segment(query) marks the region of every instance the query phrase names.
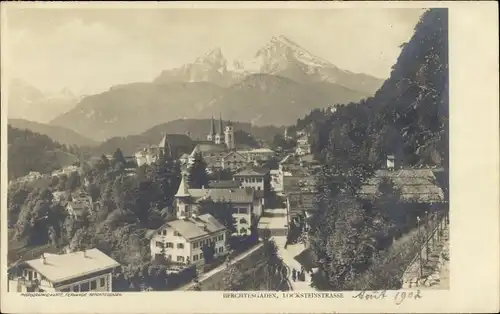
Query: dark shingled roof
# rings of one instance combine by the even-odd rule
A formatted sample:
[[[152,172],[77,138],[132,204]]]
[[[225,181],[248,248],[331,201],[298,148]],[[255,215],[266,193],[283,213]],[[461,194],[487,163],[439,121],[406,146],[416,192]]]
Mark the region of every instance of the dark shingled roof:
[[[158,146],[160,147],[164,147],[167,145],[172,145],[184,147],[193,145],[193,141],[192,140],[188,135],[184,134],[165,134],[160,142]]]
[[[443,190],[440,188],[432,169],[400,169],[395,171],[383,170],[376,171],[374,176],[368,180],[366,184],[362,186],[359,192],[360,196],[366,199],[373,199],[377,197],[378,187],[383,177],[389,178],[397,188],[401,190],[401,197],[403,201],[412,202],[423,203],[440,202],[444,201],[444,197]]]
[[[209,198],[215,202],[223,202],[227,201],[237,203],[253,203],[254,199],[254,190],[251,188],[239,188],[235,189],[210,189],[208,193]]]

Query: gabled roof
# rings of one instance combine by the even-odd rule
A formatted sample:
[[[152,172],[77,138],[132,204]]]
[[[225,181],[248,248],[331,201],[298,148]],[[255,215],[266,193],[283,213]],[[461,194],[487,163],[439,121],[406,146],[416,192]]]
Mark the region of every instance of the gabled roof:
[[[186,219],[180,219],[169,222],[160,228],[161,229],[165,227],[170,227],[181,234],[185,238],[189,240],[192,239],[205,236],[209,234],[222,231],[226,229],[222,223],[215,219],[212,215],[208,214],[204,214],[195,218],[191,217]]]
[[[238,188],[236,189],[210,189],[208,195],[212,201],[217,202],[225,202],[246,203],[253,203],[254,199],[254,190],[251,188]]]
[[[248,159],[240,152],[236,151],[233,151],[229,152],[226,156],[225,154],[224,159],[226,159],[230,157],[231,156],[235,156],[239,157],[244,160],[246,161]]]
[[[399,169],[394,171],[384,170],[377,170],[372,178],[369,179],[367,183],[360,188],[359,195],[366,199],[374,199],[377,197],[378,187],[383,177],[388,178],[392,181],[396,188],[400,189],[401,193],[401,199],[404,201],[421,203],[440,202],[444,201],[444,196],[443,191],[438,184],[432,169]]]
[[[261,176],[265,175],[269,173],[269,169],[261,168],[253,167],[255,168],[250,168],[244,169],[237,173],[232,176]]]
[[[41,258],[27,261],[25,263],[37,271],[51,282],[55,283],[94,273],[100,271],[114,268],[120,266],[119,263],[99,250],[95,248],[94,249],[86,250],[84,255],[83,251],[65,254],[51,254],[45,253],[45,262],[44,264]]]

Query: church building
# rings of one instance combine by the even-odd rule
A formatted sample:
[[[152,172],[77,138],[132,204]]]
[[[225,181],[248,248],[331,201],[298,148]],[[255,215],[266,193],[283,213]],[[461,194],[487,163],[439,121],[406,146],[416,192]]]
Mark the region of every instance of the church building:
[[[220,115],[219,123],[219,127],[216,133],[215,126],[215,121],[212,116],[211,123],[209,132],[207,135],[207,141],[219,145],[223,144],[226,146],[227,150],[231,150],[235,149],[234,134],[234,130],[230,121],[227,124],[225,128],[223,125],[222,117]]]

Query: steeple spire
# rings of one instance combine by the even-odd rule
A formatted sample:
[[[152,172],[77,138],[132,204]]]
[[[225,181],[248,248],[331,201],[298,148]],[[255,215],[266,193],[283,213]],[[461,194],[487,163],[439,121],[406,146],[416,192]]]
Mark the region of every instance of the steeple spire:
[[[182,174],[182,179],[175,197],[186,197],[190,196],[189,190],[186,182],[185,175],[186,174]]]
[[[215,124],[213,114],[212,116],[210,129],[210,133],[208,133],[214,135],[215,133]]]
[[[224,132],[222,119],[221,112],[220,114],[219,129],[219,134],[223,134]]]

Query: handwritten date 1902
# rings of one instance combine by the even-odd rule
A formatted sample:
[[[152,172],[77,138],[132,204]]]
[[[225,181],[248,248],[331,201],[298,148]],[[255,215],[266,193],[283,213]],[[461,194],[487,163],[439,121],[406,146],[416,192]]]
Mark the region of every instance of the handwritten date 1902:
[[[361,300],[381,300],[387,298],[387,290],[383,290],[379,291],[362,291],[352,297]],[[394,295],[394,300],[397,305],[401,304],[404,300],[409,299],[416,300],[422,298],[420,290],[414,291],[406,291],[396,292],[395,297]]]

